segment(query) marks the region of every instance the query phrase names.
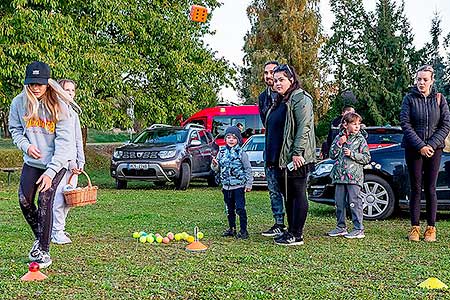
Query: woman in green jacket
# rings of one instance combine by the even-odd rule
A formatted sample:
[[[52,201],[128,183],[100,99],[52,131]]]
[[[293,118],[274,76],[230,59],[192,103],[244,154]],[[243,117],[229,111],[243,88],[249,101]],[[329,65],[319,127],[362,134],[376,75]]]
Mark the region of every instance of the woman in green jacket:
[[[315,158],[315,142],[313,109],[311,96],[302,89],[294,69],[288,65],[280,65],[274,69],[274,84],[279,96],[268,112],[265,125],[267,133],[266,144],[266,165],[280,168],[279,182],[286,202],[286,211],[288,223],[288,231],[274,239],[276,244],[289,246],[303,244],[303,228],[307,217],[308,205],[306,194],[306,183],[309,172],[314,168]]]

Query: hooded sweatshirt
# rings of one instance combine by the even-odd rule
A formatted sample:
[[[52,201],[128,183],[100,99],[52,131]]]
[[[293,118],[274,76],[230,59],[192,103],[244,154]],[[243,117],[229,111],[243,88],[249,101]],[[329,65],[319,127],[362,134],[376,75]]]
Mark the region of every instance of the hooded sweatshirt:
[[[26,114],[26,94],[23,92],[13,99],[10,109],[9,120],[9,130],[12,136],[14,144],[23,152],[24,163],[32,167],[41,169],[45,169],[44,174],[48,176],[52,179],[62,168],[67,167],[72,145],[76,143],[73,139],[74,131],[73,121],[70,117],[67,105],[61,101],[59,103],[61,109],[60,120],[56,122],[52,120],[51,113],[45,109],[43,104],[39,101],[38,115],[39,119],[26,121],[24,117]],[[32,144],[40,150],[41,158],[35,159],[27,154],[28,149]]]

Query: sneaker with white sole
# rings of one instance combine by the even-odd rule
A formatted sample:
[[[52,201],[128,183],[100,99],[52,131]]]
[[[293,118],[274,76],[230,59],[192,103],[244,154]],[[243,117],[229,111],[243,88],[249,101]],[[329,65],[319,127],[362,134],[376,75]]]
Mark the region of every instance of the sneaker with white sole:
[[[66,235],[64,231],[57,231],[52,234],[52,238],[51,241],[56,244],[60,244],[60,245],[72,243],[71,239]]]
[[[284,238],[280,239],[276,239],[274,240],[276,245],[292,246],[303,245],[304,243],[303,238],[301,237],[296,237],[290,233],[288,233],[284,235]]]
[[[365,235],[364,230],[359,230],[355,229],[350,232],[344,235],[345,238],[352,239],[361,239],[365,237]]]
[[[283,232],[287,231],[287,229],[285,225],[283,224],[274,224],[271,228],[261,233],[263,236],[268,237],[275,237],[279,236],[283,234]]]
[[[42,269],[46,268],[52,264],[52,261],[49,252],[43,251],[41,251],[41,255],[39,259],[36,261],[39,265],[40,269]]]
[[[32,247],[29,253],[29,259],[31,262],[36,261],[40,258],[41,255],[40,244],[38,239],[37,238],[34,242]]]
[[[328,236],[332,237],[343,236],[349,233],[346,228],[338,227],[336,227],[336,228],[328,232],[327,233]]]

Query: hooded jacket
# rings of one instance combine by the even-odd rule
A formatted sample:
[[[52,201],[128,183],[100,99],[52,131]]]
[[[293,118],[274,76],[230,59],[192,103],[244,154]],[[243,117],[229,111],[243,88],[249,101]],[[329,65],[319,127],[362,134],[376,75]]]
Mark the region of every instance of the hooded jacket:
[[[364,181],[363,166],[370,162],[371,158],[366,139],[367,134],[362,128],[358,133],[349,135],[346,142],[341,146],[338,145],[338,139],[345,134],[345,130],[341,130],[332,143],[330,151],[330,158],[336,160],[331,173],[332,182],[340,184],[356,184],[362,187]],[[345,156],[343,149],[348,148],[351,152],[351,156]]]
[[[316,144],[315,140],[313,108],[311,96],[302,89],[294,90],[286,104],[287,109],[285,126],[283,134],[284,137],[280,155],[279,164],[281,168],[285,168],[292,160],[292,156],[302,156],[305,160],[305,165],[311,163],[315,163],[315,152]],[[269,115],[271,111],[269,108],[267,115]]]
[[[419,151],[423,147],[428,145],[435,149],[443,148],[445,139],[450,130],[450,115],[448,105],[443,95],[439,105],[437,99],[437,94],[434,87],[430,94],[426,97],[419,91],[417,87],[413,87],[410,92],[404,97],[400,114],[400,121],[404,134],[402,143],[402,147],[409,148]]]
[[[9,118],[9,130],[12,136],[14,144],[23,152],[24,163],[32,167],[47,170],[43,173],[52,179],[62,168],[67,167],[75,142],[73,139],[74,133],[73,119],[71,118],[66,104],[62,100],[59,103],[61,109],[60,120],[56,122],[51,119],[51,113],[45,109],[43,104],[39,101],[38,115],[39,119],[26,121],[24,117],[26,114],[26,97],[23,92],[13,99],[10,109]],[[40,150],[41,158],[35,159],[27,154],[28,149],[32,144]]]

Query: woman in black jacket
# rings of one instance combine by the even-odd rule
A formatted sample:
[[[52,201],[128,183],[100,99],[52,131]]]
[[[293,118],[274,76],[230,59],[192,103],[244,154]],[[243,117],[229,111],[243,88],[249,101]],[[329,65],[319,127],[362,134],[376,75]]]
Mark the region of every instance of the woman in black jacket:
[[[405,157],[410,179],[411,189],[410,200],[411,228],[408,237],[409,241],[420,241],[420,208],[422,185],[423,179],[426,204],[427,227],[424,233],[424,240],[428,242],[436,242],[436,228],[435,228],[437,205],[436,184],[444,141],[450,129],[450,114],[446,99],[433,88],[434,78],[434,69],[426,64],[418,69],[416,75],[416,86],[404,97],[400,115],[401,126],[404,132],[402,145],[405,149]]]

